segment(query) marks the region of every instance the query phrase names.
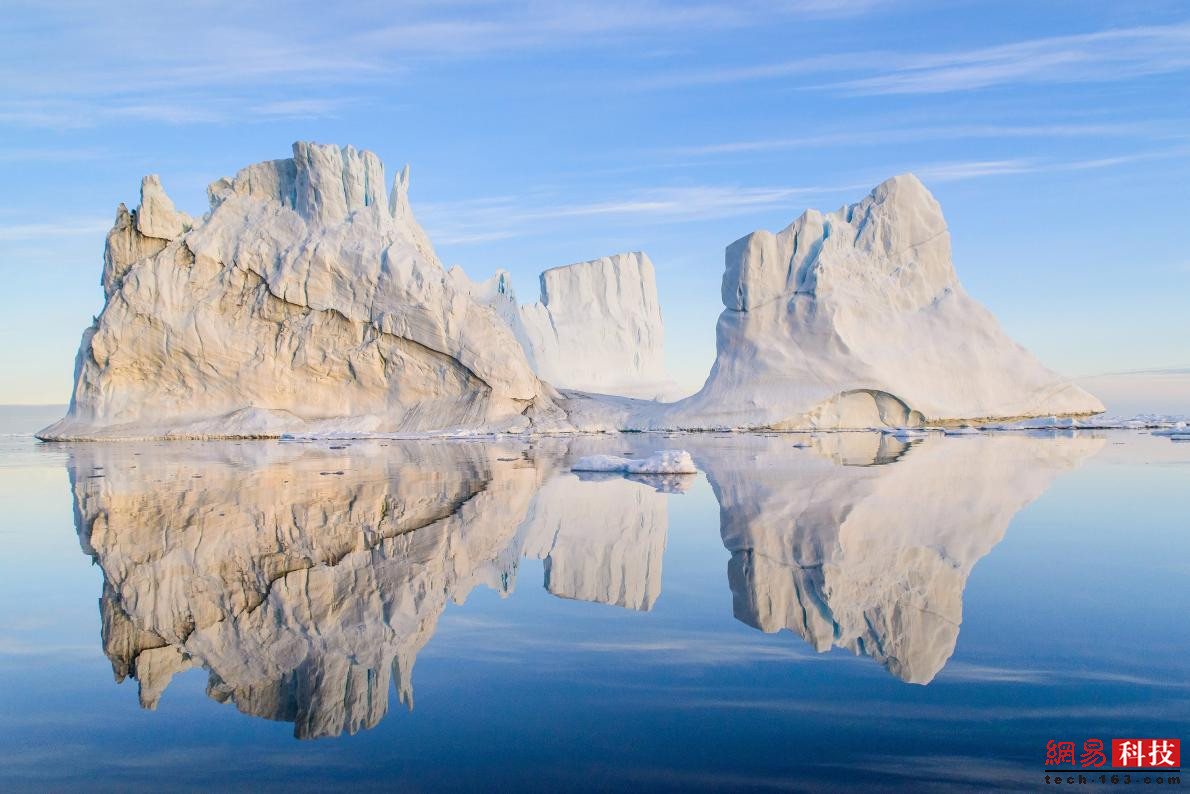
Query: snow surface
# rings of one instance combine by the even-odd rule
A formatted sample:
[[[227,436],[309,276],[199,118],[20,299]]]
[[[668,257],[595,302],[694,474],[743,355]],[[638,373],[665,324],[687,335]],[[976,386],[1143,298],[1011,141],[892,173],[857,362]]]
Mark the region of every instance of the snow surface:
[[[693,474],[698,472],[689,453],[683,450],[661,450],[644,459],[632,459],[609,455],[593,455],[580,458],[571,466],[571,470],[577,472],[619,472],[631,474]]]

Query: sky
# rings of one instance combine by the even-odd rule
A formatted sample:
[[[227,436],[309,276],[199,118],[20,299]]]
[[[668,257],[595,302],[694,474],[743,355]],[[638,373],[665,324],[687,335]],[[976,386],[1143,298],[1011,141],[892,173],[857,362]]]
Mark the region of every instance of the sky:
[[[198,215],[206,209],[206,184],[253,162],[288,156],[293,140],[346,144],[375,151],[392,171],[411,164],[411,204],[443,259],[479,279],[506,267],[523,302],[535,301],[540,270],[622,251],[645,250],[656,266],[671,371],[680,382],[696,389],[711,365],[725,245],[756,229],[780,230],[809,206],[829,211],[857,200],[890,175],[912,170],[940,200],[950,228],[958,277],[1016,338],[1054,369],[1068,375],[1188,367],[1190,355],[1190,4],[1183,2],[893,0],[461,2],[29,2],[0,0],[0,373],[0,403],[66,403],[80,334],[102,307],[102,242],[119,202],[136,205],[141,175],[156,173],[179,208]]]

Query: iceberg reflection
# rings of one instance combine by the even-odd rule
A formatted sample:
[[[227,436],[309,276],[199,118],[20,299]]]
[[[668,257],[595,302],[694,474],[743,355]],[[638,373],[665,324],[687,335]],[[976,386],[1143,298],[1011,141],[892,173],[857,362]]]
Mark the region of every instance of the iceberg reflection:
[[[962,617],[962,594],[970,571],[1002,538],[1015,513],[1046,491],[1053,479],[1102,447],[1103,439],[1076,437],[1057,442],[1010,433],[957,439],[933,438],[907,443],[874,434],[835,434],[814,439],[817,455],[789,456],[786,443],[772,438],[728,453],[694,455],[709,477],[720,506],[722,539],[732,556],[727,570],[736,618],[765,632],[790,629],[821,653],[836,645],[872,657],[902,681],[924,684],[932,680],[953,653]]]
[[[350,733],[376,725],[387,711],[390,686],[412,707],[411,667],[449,601],[462,603],[478,584],[511,593],[521,558],[543,560],[545,589],[555,596],[647,611],[660,594],[669,495],[688,488],[692,477],[581,477],[568,471],[569,459],[630,444],[645,453],[654,438],[554,438],[534,442],[166,443],[73,446],[68,462],[79,542],[103,570],[102,641],[117,680],[136,678],[143,707],[154,708],[174,674],[197,666],[208,671],[208,695],[251,715],[293,723],[299,739]],[[971,567],[998,543],[1015,513],[1103,443],[1099,438],[1050,440],[1008,435],[903,442],[873,434],[717,437],[703,434],[683,438],[719,499],[722,541],[731,555],[727,576],[737,619],[766,632],[788,628],[821,652],[838,645],[871,656],[902,680],[927,684],[953,653],[961,620],[962,592]]]

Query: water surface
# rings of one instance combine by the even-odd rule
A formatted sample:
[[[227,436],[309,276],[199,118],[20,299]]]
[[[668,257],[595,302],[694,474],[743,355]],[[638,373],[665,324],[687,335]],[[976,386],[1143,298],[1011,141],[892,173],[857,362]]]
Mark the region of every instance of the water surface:
[[[40,445],[23,436],[0,437],[0,788],[319,788],[334,784],[414,789],[783,789],[1037,787],[1049,739],[1184,737],[1190,712],[1188,599],[1190,446],[1136,432],[939,437],[908,443],[875,434],[633,434],[500,442],[188,442]],[[579,455],[603,452],[640,456],[661,448],[687,448],[702,473],[679,477],[578,476],[567,465]]]

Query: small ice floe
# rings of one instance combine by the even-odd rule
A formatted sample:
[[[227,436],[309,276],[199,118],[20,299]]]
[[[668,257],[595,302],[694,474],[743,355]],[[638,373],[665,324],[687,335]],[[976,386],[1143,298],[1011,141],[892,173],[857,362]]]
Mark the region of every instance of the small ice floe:
[[[914,428],[900,427],[898,428],[884,428],[880,431],[885,434],[901,441],[907,441],[924,439],[929,435],[926,430],[919,428]]]
[[[629,474],[695,474],[697,470],[689,453],[683,450],[661,450],[646,458],[638,459],[625,458],[611,455],[592,455],[581,458],[571,466],[571,470],[577,472],[617,472]]]
[[[1035,418],[1005,423],[983,424],[980,429],[987,431],[1052,430],[1115,429],[1140,430],[1159,428],[1154,434],[1165,435],[1178,434],[1178,427],[1186,428],[1189,423],[1183,415],[1142,414],[1132,417],[1122,417],[1099,415],[1081,418],[1052,416]],[[1190,428],[1180,432],[1190,433]]]
[[[1190,441],[1190,422],[1178,422],[1170,427],[1161,429],[1153,430],[1151,435],[1156,436],[1168,437],[1172,441]]]
[[[943,427],[942,430],[944,434],[948,436],[969,435],[977,435],[981,433],[980,429],[970,425],[963,425],[955,427]]]

